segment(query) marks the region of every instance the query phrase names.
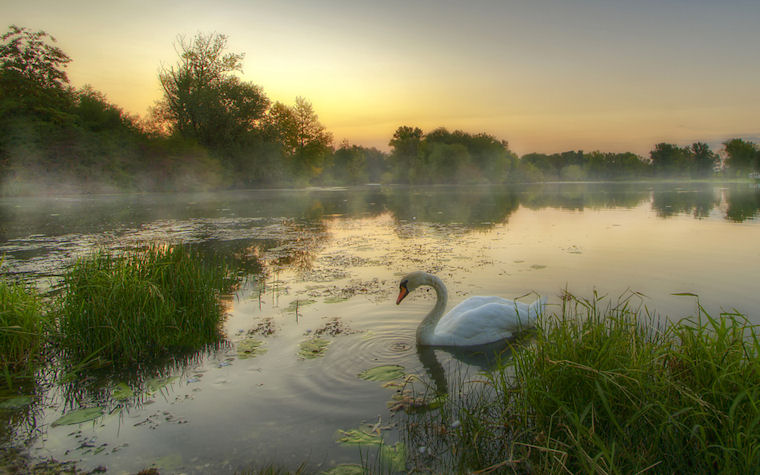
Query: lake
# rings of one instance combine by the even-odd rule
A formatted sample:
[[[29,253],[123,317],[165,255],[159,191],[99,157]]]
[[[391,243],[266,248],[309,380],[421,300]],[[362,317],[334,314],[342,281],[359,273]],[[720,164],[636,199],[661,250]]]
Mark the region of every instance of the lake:
[[[155,465],[164,473],[228,473],[272,464],[293,470],[302,463],[311,471],[325,470],[343,463],[359,463],[368,450],[338,442],[346,430],[370,427],[390,445],[399,439],[399,387],[359,378],[361,372],[382,365],[397,365],[441,391],[452,378],[467,378],[491,367],[493,355],[440,349],[417,351],[414,329],[435,301],[434,292],[416,291],[396,307],[399,278],[418,268],[438,275],[448,285],[450,306],[471,295],[494,295],[531,302],[537,294],[548,296],[548,312],[557,311],[564,291],[589,299],[595,292],[613,303],[624,295],[659,318],[675,320],[697,314],[697,298],[709,313],[740,312],[753,322],[760,323],[758,276],[760,261],[760,188],[751,184],[659,183],[566,184],[502,187],[383,187],[235,192],[207,194],[154,194],[0,199],[0,251],[3,274],[30,279],[42,290],[54,288],[59,275],[72,260],[97,248],[128,249],[150,242],[185,243],[233,256],[251,272],[228,306],[224,343],[155,368],[144,368],[124,374],[71,379],[52,366],[41,373],[34,405],[20,412],[0,411],[4,446],[26,444],[34,457],[77,461],[78,468],[106,467],[115,473],[134,472]],[[79,407],[103,407],[106,414],[90,423],[52,426],[61,415]],[[328,343],[322,356],[298,355],[301,343],[317,335]],[[142,380],[146,390],[131,397],[115,397],[120,382]],[[251,337],[262,342],[261,351],[249,354],[240,350]]]

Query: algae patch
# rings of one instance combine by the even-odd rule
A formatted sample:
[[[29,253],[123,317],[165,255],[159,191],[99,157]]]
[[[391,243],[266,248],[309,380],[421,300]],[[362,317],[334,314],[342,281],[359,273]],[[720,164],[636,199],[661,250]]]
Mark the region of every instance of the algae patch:
[[[314,337],[303,341],[299,344],[298,356],[303,359],[312,359],[324,356],[331,341],[316,337]]]
[[[399,365],[383,365],[368,369],[358,374],[359,378],[370,381],[382,381],[380,382],[395,380],[404,377],[404,367]]]
[[[266,352],[266,348],[263,347],[264,341],[252,338],[247,338],[237,343],[236,347],[237,351],[237,355],[239,359],[243,359],[252,358]]]

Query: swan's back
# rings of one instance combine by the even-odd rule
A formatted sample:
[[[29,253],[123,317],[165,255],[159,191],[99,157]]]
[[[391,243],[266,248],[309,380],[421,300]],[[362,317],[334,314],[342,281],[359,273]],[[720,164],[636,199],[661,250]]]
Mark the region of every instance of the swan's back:
[[[485,297],[477,296],[466,299],[441,318],[435,328],[431,344],[436,345],[474,346],[512,337],[515,332],[533,326],[539,313],[543,311],[543,300],[538,300],[531,305],[497,297]]]

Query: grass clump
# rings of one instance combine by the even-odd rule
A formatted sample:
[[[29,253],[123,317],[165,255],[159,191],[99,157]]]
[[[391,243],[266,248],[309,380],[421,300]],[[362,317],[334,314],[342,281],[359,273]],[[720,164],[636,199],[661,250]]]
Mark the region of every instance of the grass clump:
[[[64,276],[59,303],[59,326],[62,346],[65,354],[78,362],[96,355],[118,366],[124,366],[175,351],[190,350],[218,340],[224,312],[221,296],[233,290],[238,280],[229,265],[221,261],[211,261],[183,246],[162,246],[154,245],[145,250],[116,254],[106,251],[99,251],[76,261]]]
[[[5,383],[9,387],[13,386],[13,380],[20,377],[29,376],[39,356],[44,343],[44,336],[48,328],[49,318],[43,310],[42,300],[36,291],[32,288],[19,283],[10,282],[4,279],[0,279],[0,365]]]
[[[752,473],[760,464],[760,345],[753,326],[740,314],[723,314],[715,319],[699,307],[698,317],[659,327],[646,312],[631,307],[628,300],[600,309],[600,299],[595,296],[591,301],[569,297],[560,314],[549,316],[541,320],[535,342],[465,394],[446,404],[437,419],[413,420],[407,425],[412,442],[427,449],[447,447],[446,453],[427,459],[416,454],[415,466],[434,464],[433,460],[447,460],[445,469],[553,473]]]

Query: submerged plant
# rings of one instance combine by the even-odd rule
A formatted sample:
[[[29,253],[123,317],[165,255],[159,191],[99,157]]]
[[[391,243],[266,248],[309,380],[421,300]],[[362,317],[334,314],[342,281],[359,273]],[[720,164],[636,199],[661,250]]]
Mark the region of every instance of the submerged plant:
[[[410,415],[406,433],[414,467],[448,471],[532,471],[543,473],[637,473],[650,470],[659,473],[687,473],[700,472],[750,473],[760,466],[760,344],[754,327],[740,314],[723,314],[715,319],[700,308],[697,318],[659,326],[645,310],[631,306],[629,298],[600,309],[601,299],[581,300],[569,295],[560,315],[547,316],[540,322],[534,343],[520,352],[480,383],[471,384],[444,403],[438,414]]]
[[[154,245],[143,251],[135,251],[116,255],[106,251],[100,251],[76,261],[64,276],[58,310],[61,341],[65,354],[78,362],[97,355],[108,360],[118,367],[176,351],[195,349],[218,340],[225,311],[221,297],[234,289],[237,279],[229,265],[221,261],[210,262],[184,246],[171,247]]]
[[[5,382],[9,387],[13,385],[13,380],[18,377],[23,376],[33,369],[35,360],[39,355],[44,342],[43,336],[48,329],[49,320],[43,309],[41,298],[33,288],[17,283],[8,282],[0,278],[0,366]]]

